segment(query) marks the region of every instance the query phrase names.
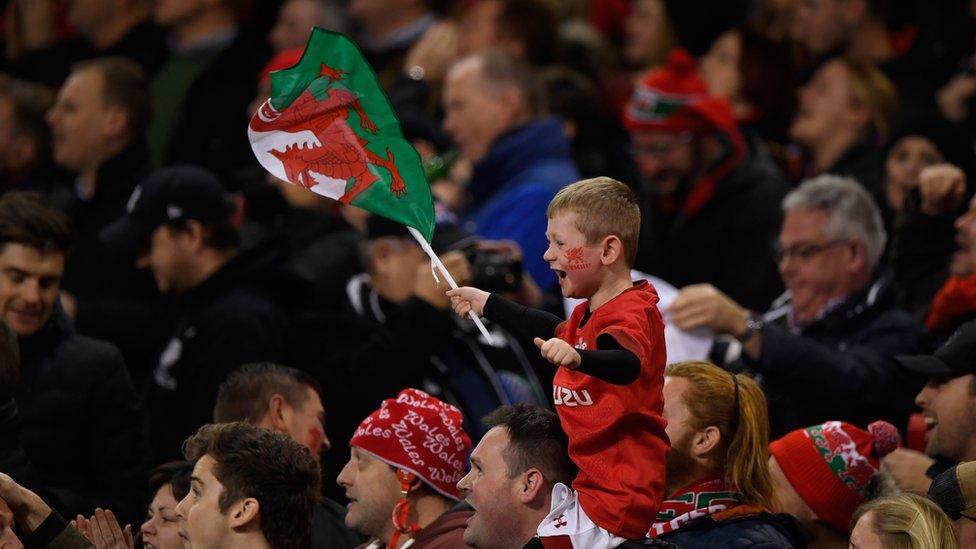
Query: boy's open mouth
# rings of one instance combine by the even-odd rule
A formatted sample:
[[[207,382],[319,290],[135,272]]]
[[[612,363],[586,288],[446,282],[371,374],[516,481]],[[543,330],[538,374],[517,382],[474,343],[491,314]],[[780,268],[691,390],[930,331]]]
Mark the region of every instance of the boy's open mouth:
[[[555,271],[557,275],[560,279],[564,279],[566,276],[567,275],[566,271],[556,269]]]

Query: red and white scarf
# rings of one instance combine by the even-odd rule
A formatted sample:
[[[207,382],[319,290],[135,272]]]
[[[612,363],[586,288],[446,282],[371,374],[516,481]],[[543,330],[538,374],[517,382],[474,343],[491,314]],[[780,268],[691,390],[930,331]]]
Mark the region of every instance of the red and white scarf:
[[[703,479],[676,492],[668,499],[663,502],[658,512],[656,520],[648,532],[648,537],[655,538],[679,529],[694,520],[727,510],[740,504],[742,500],[741,494],[733,489],[723,477],[717,476]]]

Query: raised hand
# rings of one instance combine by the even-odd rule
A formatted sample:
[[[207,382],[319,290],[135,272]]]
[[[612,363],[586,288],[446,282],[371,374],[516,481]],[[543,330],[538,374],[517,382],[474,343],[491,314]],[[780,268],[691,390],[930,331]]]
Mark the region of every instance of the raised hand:
[[[540,350],[542,356],[552,364],[574,370],[579,368],[581,361],[581,357],[576,349],[561,339],[557,337],[546,340],[536,337],[533,341]]]

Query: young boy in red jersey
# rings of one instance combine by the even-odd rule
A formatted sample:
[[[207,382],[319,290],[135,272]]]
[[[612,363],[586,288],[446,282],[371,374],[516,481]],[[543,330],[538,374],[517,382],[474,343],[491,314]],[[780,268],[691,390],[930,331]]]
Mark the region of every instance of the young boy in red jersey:
[[[553,397],[563,427],[569,438],[569,455],[581,470],[570,489],[560,484],[554,486],[550,515],[539,525],[538,538],[543,547],[610,548],[628,539],[643,539],[663,498],[666,457],[669,447],[663,416],[663,383],[666,361],[662,319],[657,307],[658,295],[647,282],[632,283],[630,271],[635,255],[641,217],[633,194],[625,184],[602,177],[578,182],[561,190],[549,205],[545,259],[556,272],[564,296],[589,299],[577,307],[567,321],[544,312],[520,306],[500,296],[469,287],[448,291],[456,312],[464,318],[470,309],[533,341],[546,359],[559,367],[554,378]]]

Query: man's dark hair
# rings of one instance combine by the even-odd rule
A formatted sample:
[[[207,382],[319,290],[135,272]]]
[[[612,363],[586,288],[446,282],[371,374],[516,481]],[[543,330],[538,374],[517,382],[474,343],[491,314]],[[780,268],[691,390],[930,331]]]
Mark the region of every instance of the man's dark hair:
[[[103,85],[102,98],[103,102],[109,105],[120,107],[127,113],[129,129],[133,138],[141,137],[145,133],[151,118],[151,98],[149,81],[145,73],[139,65],[133,61],[122,57],[102,57],[77,63],[72,68],[75,72],[89,70],[97,71],[102,78]]]
[[[529,65],[507,53],[499,50],[490,50],[477,54],[482,62],[482,74],[486,82],[493,84],[501,84],[514,86],[520,92],[527,107],[533,118],[540,118],[548,113],[547,99],[545,88],[539,77]]]
[[[258,424],[268,411],[268,402],[272,395],[280,394],[291,407],[301,407],[308,399],[307,388],[312,388],[316,393],[321,394],[321,387],[317,381],[308,374],[297,369],[277,364],[264,362],[246,364],[229,376],[219,389],[213,416],[215,422],[222,423],[245,421],[252,424]]]
[[[174,496],[177,502],[181,501],[189,493],[190,487],[190,479],[192,475],[193,466],[193,462],[187,461],[171,461],[157,467],[149,473],[149,479],[150,497],[154,497],[157,491],[166,485],[170,485]]]
[[[9,191],[0,198],[0,253],[8,242],[20,244],[34,248],[42,252],[60,252],[67,255],[70,249],[74,234],[68,217],[51,207],[37,195],[28,191]]]
[[[12,121],[15,132],[29,137],[36,145],[37,160],[44,160],[50,155],[50,129],[45,118],[47,112],[53,104],[52,94],[42,85],[14,78],[4,74],[0,74],[0,97],[10,102],[12,109]]]
[[[215,462],[213,473],[223,489],[218,501],[219,510],[225,514],[232,504],[246,498],[254,498],[259,502],[261,531],[271,546],[280,549],[297,549],[303,546],[309,535],[314,507],[319,499],[321,480],[319,468],[306,448],[285,435],[241,422],[205,425],[185,441],[183,452],[187,459],[196,460],[209,455]]]
[[[560,425],[558,416],[554,412],[530,404],[518,404],[497,408],[482,420],[488,428],[506,427],[509,438],[509,443],[504,455],[509,477],[514,477],[533,467],[539,469],[550,484],[558,483],[571,484],[578,471],[568,454],[568,439]]]
[[[524,46],[524,55],[530,65],[540,67],[552,63],[555,58],[556,47],[558,43],[557,18],[555,11],[550,4],[542,0],[498,0],[501,7],[496,20],[496,27],[502,36],[521,42]]]

